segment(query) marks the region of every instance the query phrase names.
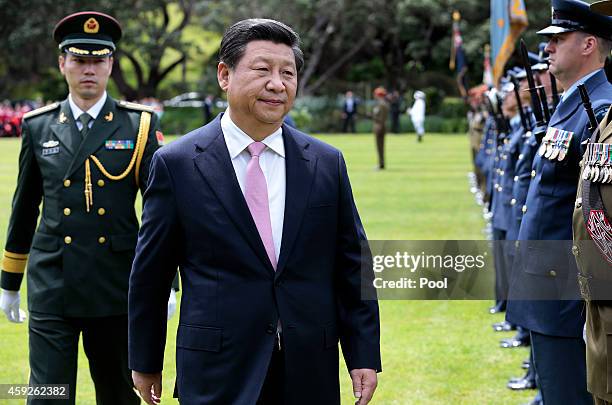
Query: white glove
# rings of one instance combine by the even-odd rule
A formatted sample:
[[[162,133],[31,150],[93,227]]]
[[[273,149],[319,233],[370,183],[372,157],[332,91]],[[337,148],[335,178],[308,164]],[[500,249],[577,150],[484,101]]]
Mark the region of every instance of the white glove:
[[[7,319],[11,322],[18,323],[22,323],[26,318],[26,312],[19,308],[20,304],[20,295],[19,291],[14,291],[6,290],[2,289],[0,295],[0,308],[6,315]]]
[[[177,303],[176,297],[176,293],[174,289],[171,289],[170,296],[169,294],[168,304],[167,319],[170,320],[176,311]]]

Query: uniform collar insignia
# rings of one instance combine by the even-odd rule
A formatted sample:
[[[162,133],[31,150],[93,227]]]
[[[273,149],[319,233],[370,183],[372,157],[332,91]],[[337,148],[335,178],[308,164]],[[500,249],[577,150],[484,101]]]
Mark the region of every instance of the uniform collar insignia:
[[[112,121],[113,119],[113,113],[112,111],[110,112],[105,116],[104,115],[104,119],[108,122]]]
[[[59,145],[59,142],[54,140],[50,140],[50,141],[45,142],[42,144],[43,148],[51,148],[55,147]]]
[[[61,123],[65,123],[69,120],[68,119],[64,112],[61,112],[59,118],[59,122]]]

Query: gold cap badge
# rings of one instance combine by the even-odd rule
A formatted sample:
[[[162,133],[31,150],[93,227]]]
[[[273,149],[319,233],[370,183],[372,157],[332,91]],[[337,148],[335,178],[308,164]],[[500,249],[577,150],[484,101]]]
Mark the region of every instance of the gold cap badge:
[[[87,20],[84,24],[84,31],[85,33],[94,34],[99,32],[99,28],[100,28],[98,21],[94,18],[92,17]]]

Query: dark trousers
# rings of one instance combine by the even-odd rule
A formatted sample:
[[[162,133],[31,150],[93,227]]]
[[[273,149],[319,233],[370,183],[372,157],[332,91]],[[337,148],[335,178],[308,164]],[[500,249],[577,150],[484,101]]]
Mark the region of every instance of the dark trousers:
[[[563,405],[567,404],[578,405],[593,405],[593,398],[586,388],[586,372],[585,345],[582,338],[550,336],[531,331],[531,341],[539,388],[545,405]]]
[[[494,245],[493,249],[495,268],[495,287],[496,307],[501,311],[505,311],[509,286],[507,269],[506,264],[506,243],[504,242],[506,238],[506,231],[494,227],[493,232]]]
[[[382,169],[383,168],[385,167],[384,148],[385,134],[385,130],[379,130],[375,129],[375,138],[379,164],[378,167]]]
[[[354,133],[355,131],[355,117],[354,119],[355,113],[353,112],[351,113],[345,113],[345,117],[343,121],[343,132],[345,133],[349,132]]]
[[[53,405],[75,405],[79,339],[82,333],[84,351],[89,361],[90,373],[95,386],[97,405],[123,405],[140,404],[140,400],[133,390],[131,373],[128,368],[127,337],[127,315],[99,318],[66,318],[50,314],[30,313],[29,324],[29,336],[30,384],[68,384],[70,400],[28,400],[28,404]]]
[[[285,386],[284,381],[284,375],[285,371],[284,366],[284,356],[283,351],[278,349],[278,345],[276,343],[275,346],[264,383],[258,400],[256,405],[283,405],[284,401],[284,390]]]

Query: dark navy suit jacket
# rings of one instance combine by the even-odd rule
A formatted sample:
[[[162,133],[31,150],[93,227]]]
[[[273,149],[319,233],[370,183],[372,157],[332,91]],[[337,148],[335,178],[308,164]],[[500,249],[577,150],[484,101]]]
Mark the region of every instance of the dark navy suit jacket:
[[[152,161],[149,187],[144,196],[143,220],[130,279],[129,304],[129,363],[131,369],[147,373],[162,371],[166,331],[166,302],[176,267],[180,268],[183,289],[177,340],[177,388],[180,402],[186,404],[255,404],[266,374],[274,345],[278,319],[282,325],[286,373],[286,404],[339,404],[338,342],[340,340],[348,369],[369,368],[381,371],[378,302],[361,300],[361,267],[364,259],[369,270],[369,254],[362,255],[362,245],[366,238],[353,198],[343,157],[339,151],[286,125],[282,126],[286,157],[286,198],[281,251],[276,272],[271,265],[238,183],[222,133],[219,118],[160,149]],[[365,279],[374,278],[368,269]]]
[[[572,218],[579,176],[579,163],[582,157],[582,142],[589,138],[588,117],[581,102],[579,91],[575,91],[560,103],[550,120],[549,127],[573,132],[568,154],[562,162],[554,161],[536,154],[532,168],[536,174],[529,186],[526,203],[526,210],[521,223],[518,238],[521,242],[519,250],[520,269],[512,274],[517,277],[511,283],[510,298],[516,291],[527,287],[540,290],[543,298],[575,289],[578,297],[577,272],[571,250],[572,242]],[[584,323],[584,304],[577,300],[526,300],[508,302],[506,317],[509,321],[539,333],[554,336],[581,337]],[[612,101],[612,87],[602,70],[591,77],[584,83],[590,96],[593,108],[597,116],[602,118]],[[553,243],[541,241],[558,241]]]

